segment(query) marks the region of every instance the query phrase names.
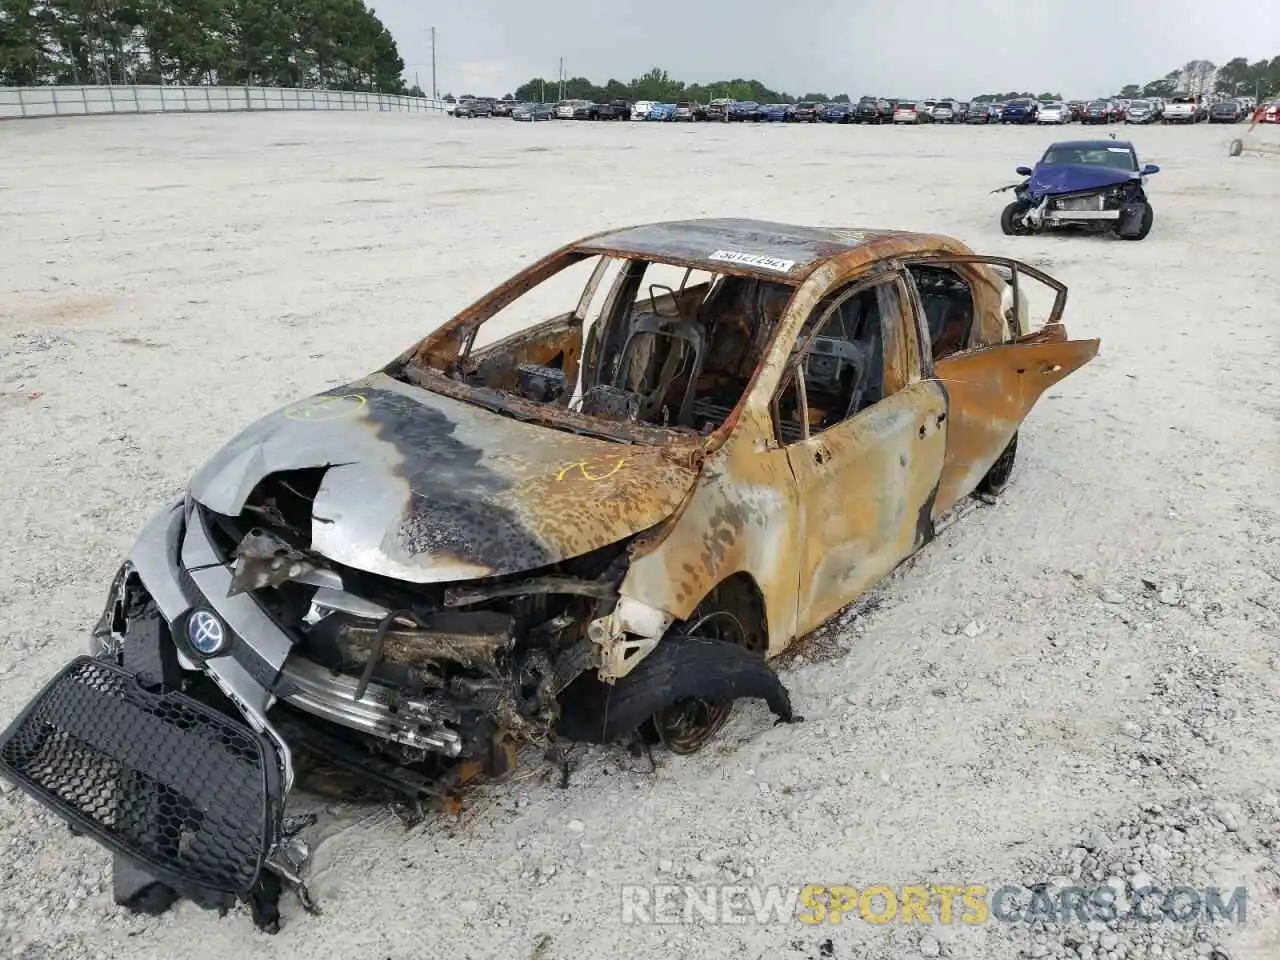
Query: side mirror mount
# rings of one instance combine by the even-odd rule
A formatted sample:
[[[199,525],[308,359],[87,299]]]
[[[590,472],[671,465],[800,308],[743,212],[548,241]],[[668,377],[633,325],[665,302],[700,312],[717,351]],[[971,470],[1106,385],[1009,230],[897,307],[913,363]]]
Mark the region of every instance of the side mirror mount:
[[[1153,164],[1147,164],[1142,168],[1141,173],[1144,176],[1151,175],[1160,172],[1160,166]]]
[[[1021,176],[1031,176],[1033,171],[1030,167],[1024,166],[1020,166],[1015,169],[1015,173]]]

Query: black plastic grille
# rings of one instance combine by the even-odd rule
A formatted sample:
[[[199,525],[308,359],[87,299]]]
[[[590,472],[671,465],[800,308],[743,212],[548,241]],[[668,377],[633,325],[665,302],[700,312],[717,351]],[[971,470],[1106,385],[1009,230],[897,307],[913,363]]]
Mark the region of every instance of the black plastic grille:
[[[246,726],[178,692],[153,693],[140,686],[129,672],[102,660],[82,656],[71,662],[44,688],[0,738],[0,767],[21,787],[83,832],[146,866],[160,879],[226,893],[245,894],[255,885],[272,839],[272,786],[277,779],[267,765],[275,761],[267,743]]]

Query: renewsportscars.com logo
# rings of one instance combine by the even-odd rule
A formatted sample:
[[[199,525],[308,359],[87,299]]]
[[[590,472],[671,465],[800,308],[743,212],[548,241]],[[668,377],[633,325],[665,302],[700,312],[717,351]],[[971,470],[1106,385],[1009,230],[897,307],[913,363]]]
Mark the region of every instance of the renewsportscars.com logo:
[[[1243,886],[1227,891],[1215,887],[1149,886],[1127,892],[1123,884],[1092,887],[1007,885],[994,888],[978,884],[831,886],[813,884],[802,887],[662,884],[658,885],[624,885],[621,889],[621,919],[624,924],[761,924],[798,922],[813,925],[860,921],[878,926],[891,923],[932,925],[1047,922],[1066,925],[1116,921],[1132,923],[1190,923],[1220,919],[1246,922],[1247,892]]]

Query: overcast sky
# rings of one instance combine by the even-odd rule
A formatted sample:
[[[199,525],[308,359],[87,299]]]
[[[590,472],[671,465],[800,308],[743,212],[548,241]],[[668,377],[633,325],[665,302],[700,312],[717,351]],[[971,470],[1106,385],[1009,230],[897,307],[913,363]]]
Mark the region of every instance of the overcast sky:
[[[1010,89],[1059,92],[1068,98],[1110,94],[1126,83],[1145,83],[1196,57],[1221,63],[1239,54],[1253,60],[1280,55],[1280,0],[883,0],[635,0],[475,0],[438,4],[415,0],[367,0],[395,37],[411,84],[416,73],[429,93],[431,68],[430,27],[437,29],[437,81],[441,93],[502,96],[533,76],[555,78],[562,55],[567,73],[602,83],[608,79],[629,80],[658,65],[677,80],[704,82],[741,76],[793,95],[814,92],[910,97],[952,96],[961,98]]]

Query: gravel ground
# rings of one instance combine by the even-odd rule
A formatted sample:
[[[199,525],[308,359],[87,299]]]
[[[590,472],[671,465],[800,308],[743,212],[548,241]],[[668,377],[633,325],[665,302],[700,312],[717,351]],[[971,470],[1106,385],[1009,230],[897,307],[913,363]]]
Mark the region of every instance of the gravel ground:
[[[1047,395],[1027,420],[1011,488],[996,506],[974,503],[933,544],[820,634],[784,672],[804,724],[772,728],[764,706],[738,711],[715,748],[693,758],[586,752],[566,791],[535,757],[513,781],[476,792],[462,813],[406,829],[388,809],[319,803],[311,881],[324,914],[312,917],[287,896],[279,935],[258,934],[242,909],[223,919],[185,903],[158,919],[125,916],[111,904],[109,856],[90,840],[74,838],[19,792],[0,785],[0,948],[20,958],[300,956],[574,958],[599,955],[884,958],[1271,958],[1280,955],[1280,645],[1280,404],[1274,286],[1280,204],[1277,158],[1226,156],[1231,127],[1129,128],[1143,158],[1164,168],[1151,182],[1157,224],[1146,242],[1000,235],[997,219],[1015,165],[1032,161],[1053,133],[1025,128],[890,128],[539,124],[348,114],[109,118],[2,125],[0,229],[6,240],[0,287],[0,428],[3,432],[0,597],[0,718],[7,721],[66,658],[81,651],[111,574],[140,524],[234,431],[278,404],[369,371],[525,263],[567,240],[611,225],[693,215],[744,215],[792,221],[937,230],[1052,271],[1072,287],[1066,319],[1073,336],[1101,336],[1101,356]],[[1248,889],[1245,923],[869,923],[865,921],[626,924],[623,884],[987,884],[1112,885],[1123,898],[1148,882]]]

